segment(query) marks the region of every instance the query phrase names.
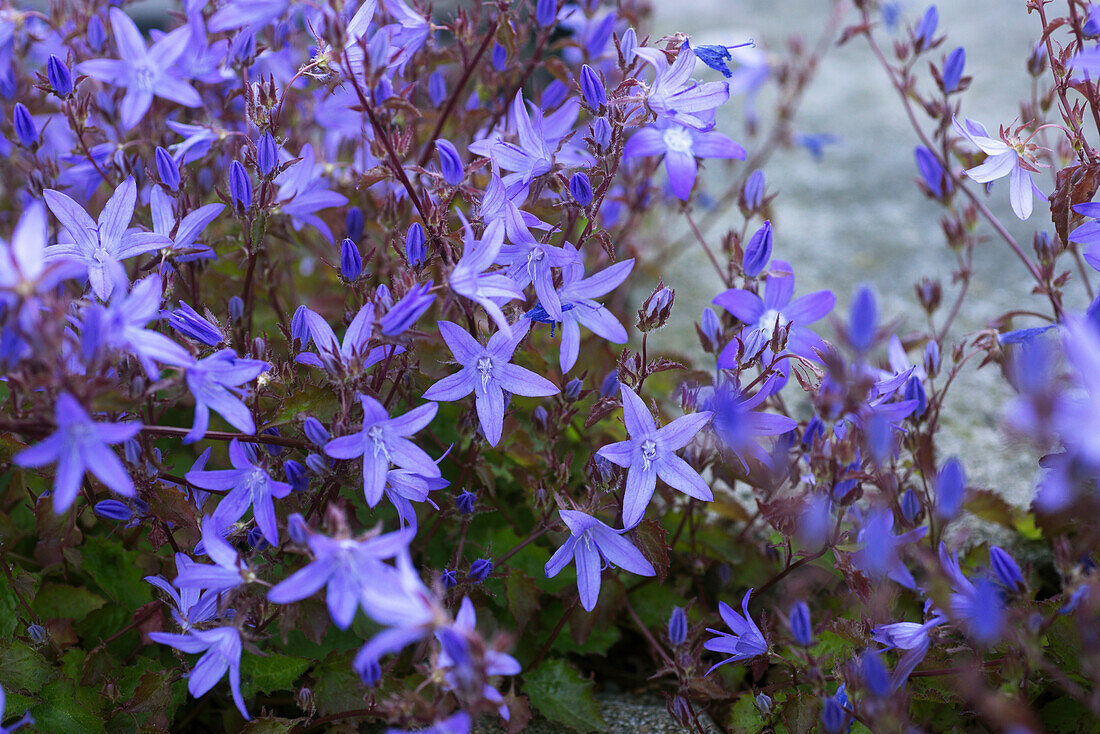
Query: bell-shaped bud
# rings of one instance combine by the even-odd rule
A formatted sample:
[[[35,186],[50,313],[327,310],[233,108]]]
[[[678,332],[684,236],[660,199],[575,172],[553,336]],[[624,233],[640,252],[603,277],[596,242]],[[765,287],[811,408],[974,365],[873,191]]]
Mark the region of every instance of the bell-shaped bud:
[[[433,105],[439,107],[443,104],[447,96],[447,88],[446,79],[443,73],[437,70],[430,75],[428,82],[428,93]]]
[[[538,0],[536,6],[536,20],[539,25],[544,26],[548,26],[554,23],[556,19],[558,10],[558,0]]]
[[[341,243],[340,266],[341,275],[347,282],[353,282],[359,278],[363,270],[363,263],[361,255],[358,248],[351,239],[345,238]]]
[[[966,489],[966,477],[964,468],[957,458],[952,457],[943,464],[936,479],[936,513],[939,518],[947,520],[955,517],[961,509]]]
[[[102,49],[107,39],[107,33],[104,24],[98,15],[92,15],[88,22],[86,30],[86,39],[93,50],[97,52]]]
[[[638,46],[637,34],[634,28],[630,27],[624,33],[620,40],[619,47],[624,60],[629,66],[634,60],[636,55],[635,52]]]
[[[610,145],[612,131],[609,121],[603,117],[599,117],[592,121],[590,128],[592,132],[592,138],[599,147],[606,148]]]
[[[677,646],[683,645],[686,640],[688,626],[686,615],[682,607],[675,607],[670,617],[668,625],[668,637],[672,645]]]
[[[252,184],[249,176],[243,165],[235,159],[230,165],[229,176],[229,192],[234,205],[246,210],[251,207],[253,194]]]
[[[991,566],[998,579],[1012,592],[1023,590],[1026,585],[1021,571],[1018,565],[1011,555],[998,546],[992,546],[989,553]]]
[[[453,143],[444,139],[438,139],[435,144],[440,164],[440,169],[444,179],[447,183],[453,186],[460,184],[464,177],[464,166],[460,155]]]
[[[74,88],[71,73],[64,61],[55,55],[50,55],[46,65],[47,73],[47,78],[53,90],[58,97],[65,98],[71,94]]]
[[[348,209],[345,218],[345,223],[346,237],[356,242],[361,240],[365,229],[365,220],[361,209],[357,206],[353,206]]]
[[[961,80],[965,64],[965,51],[963,47],[958,47],[949,54],[944,65],[942,77],[943,91],[948,94],[955,91],[958,87]]]
[[[264,133],[257,143],[257,164],[262,175],[266,177],[272,173],[278,164],[278,147],[273,137],[270,133]]]
[[[575,201],[582,207],[588,207],[593,202],[593,194],[591,184],[587,175],[582,172],[576,172],[571,177],[569,181],[569,190]]]
[[[743,208],[750,213],[758,211],[763,206],[766,190],[766,183],[765,176],[762,170],[758,169],[750,174],[742,188],[741,197],[741,203]]]
[[[866,352],[874,344],[878,326],[877,317],[877,303],[875,293],[870,286],[864,285],[858,289],[851,305],[848,332],[849,343],[858,352]]]
[[[408,229],[405,240],[406,250],[406,256],[410,265],[417,266],[421,265],[426,259],[426,235],[423,226],[418,222],[414,222]]]
[[[490,559],[477,559],[471,565],[470,571],[468,575],[469,580],[479,583],[485,580],[492,572],[495,566]]]
[[[790,611],[789,622],[792,636],[797,643],[804,647],[810,647],[813,643],[813,635],[812,624],[809,607],[804,601],[798,601],[792,607]]]
[[[919,515],[921,508],[920,500],[916,492],[910,487],[902,496],[900,500],[901,511],[903,516],[910,525],[914,523]]]
[[[476,498],[476,494],[467,489],[465,489],[455,497],[455,504],[460,513],[465,514],[472,514],[474,510]]]
[[[173,191],[178,191],[181,177],[177,163],[168,151],[159,145],[155,150],[155,163],[158,175],[162,183]]]
[[[756,277],[766,268],[771,258],[773,242],[772,226],[769,219],[752,235],[743,253],[742,265],[744,273],[750,277]]]
[[[498,71],[504,71],[507,67],[508,58],[507,57],[507,49],[501,44],[495,41],[491,54],[491,62],[494,68]]]
[[[38,141],[38,129],[27,107],[22,103],[16,103],[13,110],[13,124],[16,135],[19,141],[24,147],[31,148],[35,146]]]
[[[580,87],[585,100],[589,107],[597,111],[608,102],[605,87],[598,73],[587,64],[583,64],[579,77]]]
[[[330,441],[330,434],[323,424],[316,418],[312,416],[308,416],[303,422],[303,430],[308,440],[317,445],[322,446]]]
[[[563,394],[566,400],[573,401],[579,398],[584,383],[578,378],[572,378],[566,385]]]
[[[244,305],[243,299],[239,296],[234,296],[229,299],[228,306],[228,311],[231,322],[238,323],[243,319]]]

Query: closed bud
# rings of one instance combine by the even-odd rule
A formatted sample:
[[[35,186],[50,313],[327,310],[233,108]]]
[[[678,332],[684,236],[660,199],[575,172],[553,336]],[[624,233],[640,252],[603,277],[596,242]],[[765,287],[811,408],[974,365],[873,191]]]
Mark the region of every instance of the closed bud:
[[[941,199],[953,193],[953,185],[949,176],[934,153],[926,147],[919,146],[914,149],[914,156],[917,168],[928,194],[934,198]]]
[[[752,235],[744,251],[742,262],[742,267],[745,274],[750,277],[756,277],[766,268],[772,254],[773,242],[772,226],[769,219]]]
[[[361,241],[364,232],[365,224],[364,216],[361,209],[357,206],[353,206],[348,208],[345,218],[345,223],[346,237],[355,241]]]
[[[948,94],[955,91],[958,87],[961,79],[965,64],[965,51],[963,47],[958,47],[952,51],[945,61],[942,78],[943,87],[943,91]]]
[[[685,611],[680,607],[675,607],[670,617],[668,625],[668,637],[672,645],[679,646],[683,644],[686,640],[688,626]]]
[[[704,345],[708,352],[715,351],[720,347],[721,334],[722,330],[720,320],[716,313],[710,307],[705,307],[702,312],[700,323],[700,329],[706,341]]]
[[[808,605],[802,601],[798,601],[791,607],[789,621],[792,636],[797,643],[804,647],[810,647],[813,643],[812,622]]]
[[[300,513],[293,513],[288,517],[287,527],[289,536],[294,543],[301,545],[305,545],[308,541],[311,532],[308,525]]]
[[[141,458],[142,450],[140,443],[134,438],[129,438],[124,444],[124,455],[128,463],[133,464],[138,464]]]
[[[414,222],[409,228],[405,238],[406,250],[406,256],[410,265],[417,266],[421,265],[426,259],[426,237],[424,228],[420,223]]]
[[[363,270],[363,264],[361,255],[356,245],[352,240],[345,238],[341,243],[340,266],[341,274],[344,279],[349,282],[353,282],[359,278]]]
[[[428,93],[433,105],[439,107],[443,104],[447,96],[447,88],[445,76],[442,72],[437,70],[430,75],[428,82]]]
[[[166,186],[173,191],[177,191],[180,183],[180,172],[176,162],[168,151],[159,145],[155,150],[155,163],[159,179]]]
[[[1024,590],[1025,582],[1021,570],[1011,555],[998,546],[991,546],[990,551],[990,562],[997,577],[1010,591],[1014,592]]]
[[[593,202],[593,194],[591,184],[587,175],[582,172],[576,172],[571,177],[569,181],[569,190],[575,201],[582,207],[588,207]]]
[[[556,19],[558,7],[558,0],[538,0],[536,6],[536,20],[540,26],[548,26],[554,23]]]
[[[266,177],[274,171],[278,163],[278,147],[273,137],[269,132],[262,135],[257,143],[257,164],[262,175]]]
[[[413,326],[434,302],[435,297],[431,292],[433,282],[430,280],[425,283],[412,287],[398,303],[388,310],[381,320],[382,333],[387,336],[398,336]],[[384,286],[379,286],[380,293]]]
[[[1032,51],[1027,60],[1027,70],[1032,76],[1037,77],[1044,75],[1047,67],[1047,56],[1044,44],[1040,42],[1033,47]]]
[[[563,394],[566,400],[571,401],[578,399],[582,390],[583,384],[579,378],[572,378],[566,385]]]
[[[601,382],[599,390],[601,398],[605,398],[613,395],[617,395],[620,391],[620,383],[617,370],[611,370],[604,378]]]
[[[48,641],[49,635],[45,627],[38,624],[30,624],[27,629],[28,634],[34,644],[41,645]],[[13,727],[7,731],[14,731]]]
[[[306,456],[305,464],[313,473],[319,476],[323,476],[328,473],[330,466],[329,460],[324,456],[314,453],[312,453]]]
[[[766,188],[766,183],[765,176],[762,170],[757,169],[751,173],[746,180],[741,192],[741,205],[749,214],[758,211],[763,205]]]
[[[34,147],[38,140],[38,131],[35,123],[26,106],[21,103],[16,103],[13,112],[13,124],[16,135],[20,143],[26,148],[30,148]]]
[[[277,456],[283,452],[283,447],[273,443],[264,443],[264,450],[267,451],[269,456]],[[279,429],[273,426],[270,428],[266,428],[262,431],[264,436],[273,436],[277,438],[279,437]]]
[[[871,287],[865,285],[860,287],[855,296],[851,305],[848,332],[849,343],[857,351],[861,353],[866,352],[874,344],[878,326],[877,317],[877,302],[875,294]]]
[[[476,496],[477,495],[467,489],[465,489],[455,497],[455,504],[460,513],[465,514],[472,514],[474,511]]]
[[[457,576],[454,570],[444,569],[441,575],[441,582],[444,589],[450,589],[455,587],[458,583]]]
[[[308,416],[303,422],[303,430],[308,440],[319,446],[325,445],[330,439],[330,434],[322,423],[316,418],[312,416]]]
[[[73,83],[70,71],[65,63],[55,55],[51,55],[47,61],[47,78],[52,88],[57,95],[62,98],[68,97],[73,92]]]
[[[940,350],[937,342],[933,341],[929,341],[926,345],[923,361],[923,367],[926,373],[930,377],[934,377],[938,374],[940,366]]]
[[[86,31],[86,39],[93,50],[98,52],[102,49],[107,37],[107,33],[102,21],[98,15],[93,15],[89,20]]]
[[[229,192],[234,205],[246,210],[251,208],[253,192],[251,180],[243,165],[235,159],[230,165],[229,176]]]
[[[307,491],[309,481],[306,469],[302,464],[294,460],[287,460],[284,464],[284,474],[293,491],[302,492]]]
[[[357,666],[357,671],[363,684],[369,687],[375,687],[380,682],[382,675],[382,670],[379,662],[377,658],[370,658]]]
[[[607,103],[607,97],[604,85],[597,72],[592,69],[588,64],[583,64],[579,77],[580,87],[585,100],[590,108],[597,111]]]
[[[1051,262],[1057,253],[1049,231],[1043,230],[1039,230],[1034,233],[1033,240],[1033,248],[1040,262],[1046,263]]]
[[[393,299],[389,287],[385,284],[380,284],[375,291],[374,301],[379,310],[383,312],[388,312],[393,306]]]
[[[535,425],[539,430],[546,431],[548,428],[548,414],[545,408],[540,405],[535,408],[532,415],[533,421]]]
[[[644,302],[641,309],[638,313],[639,318],[637,325],[640,331],[648,331],[659,328],[665,324],[671,313],[675,297],[675,291],[663,285],[659,285]]]
[[[228,311],[231,322],[238,323],[243,319],[244,306],[243,299],[237,295],[230,298],[228,305]]]
[[[246,541],[250,548],[257,550],[262,550],[271,546],[270,544],[263,535],[263,531],[258,527],[254,527],[247,533]]]
[[[922,306],[929,315],[935,312],[941,304],[942,298],[942,287],[938,281],[933,280],[926,278],[922,278],[921,282],[915,286],[916,292],[919,300]]]
[[[760,712],[766,715],[770,713],[773,705],[773,699],[763,692],[762,691],[755,696],[754,701],[757,708]]]
[[[685,729],[692,730],[692,724],[694,717],[689,702],[681,694],[676,694],[667,700],[667,708],[671,716]]]
[[[440,164],[440,169],[444,179],[447,183],[454,186],[460,184],[464,177],[464,166],[460,155],[453,143],[444,139],[438,139],[435,144]]]
[[[966,487],[966,476],[963,466],[956,458],[952,457],[943,464],[936,479],[936,515],[942,519],[948,520],[954,518],[959,512],[962,506]]]
[[[93,511],[97,516],[108,519],[124,522],[130,520],[133,513],[131,508],[127,505],[120,501],[114,500],[104,500],[96,503],[93,507]]]
[[[246,66],[252,63],[257,54],[257,47],[255,34],[249,30],[245,29],[237,34],[233,40],[230,47],[230,56],[237,65]]]
[[[620,41],[619,48],[625,63],[629,65],[635,60],[635,52],[638,46],[637,35],[634,28],[630,27],[624,33]]]
[[[315,710],[315,700],[313,692],[310,688],[304,686],[296,693],[296,702],[300,710],[308,712]]]
[[[900,505],[902,514],[909,524],[914,524],[921,510],[920,500],[916,492],[911,487],[901,496]]]
[[[295,311],[292,317],[291,326],[291,339],[301,342],[303,345],[308,343],[311,335],[306,316],[308,310],[305,305],[300,305]]]
[[[609,121],[603,117],[597,117],[591,124],[592,137],[596,144],[601,148],[606,148],[610,145],[612,131]]]
[[[172,328],[181,334],[195,341],[211,346],[216,346],[223,341],[225,337],[217,326],[199,314],[186,302],[180,300],[178,308],[167,314],[167,321]]]
[[[504,71],[507,67],[507,49],[499,43],[494,43],[494,44],[491,54],[491,62],[494,68],[498,71]]]
[[[472,582],[479,583],[485,580],[492,573],[494,566],[490,559],[477,559],[472,563],[468,577]]]
[[[918,403],[911,416],[916,420],[920,418],[924,413],[927,407],[927,396],[922,381],[915,375],[911,375],[908,379],[905,386],[903,395],[905,400],[914,400]]]
[[[938,11],[935,5],[931,5],[926,11],[918,25],[914,31],[914,47],[917,52],[926,48],[933,42],[939,19]]]

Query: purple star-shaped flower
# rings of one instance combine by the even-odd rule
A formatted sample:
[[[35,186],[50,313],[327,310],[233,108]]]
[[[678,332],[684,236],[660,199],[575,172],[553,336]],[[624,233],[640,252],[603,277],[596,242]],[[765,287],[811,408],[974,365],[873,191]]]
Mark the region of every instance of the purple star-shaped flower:
[[[503,332],[507,332],[510,328],[508,321],[496,300],[505,301],[524,298],[523,293],[513,280],[503,273],[495,272],[491,273],[485,272],[493,265],[503,246],[505,226],[502,220],[495,220],[486,227],[480,240],[475,240],[470,226],[464,219],[464,245],[463,254],[449,275],[449,285],[454,292],[480,304]]]
[[[45,439],[15,455],[14,462],[21,467],[37,467],[50,463],[57,463],[53,492],[54,511],[60,514],[70,507],[78,494],[85,472],[89,471],[113,491],[124,496],[134,496],[134,485],[122,462],[108,446],[128,441],[143,428],[140,422],[95,423],[76,399],[68,393],[60,393],[55,406],[55,422],[58,429]]]
[[[126,273],[121,261],[141,254],[172,246],[172,241],[164,235],[127,229],[133,216],[136,203],[136,186],[133,177],[128,177],[116,190],[104,206],[96,223],[79,204],[68,196],[56,190],[49,189],[42,192],[47,204],[62,225],[71,241],[48,246],[46,253],[48,262],[59,259],[79,262],[86,268],[92,290],[99,299],[105,301],[110,297],[116,286],[127,282]]]
[[[268,599],[275,603],[286,604],[307,598],[323,587],[327,587],[326,602],[333,621],[340,629],[347,629],[353,621],[364,588],[373,582],[382,560],[393,558],[407,548],[415,530],[402,530],[362,540],[345,537],[332,538],[316,532],[309,532],[307,543],[313,555],[313,560],[268,591]]]
[[[714,130],[703,132],[675,122],[663,122],[640,130],[631,137],[624,149],[624,157],[651,156],[664,155],[664,163],[673,194],[682,200],[688,200],[697,176],[697,158],[746,159],[746,150],[727,136]]]
[[[196,362],[187,370],[186,381],[196,403],[194,426],[184,438],[185,444],[200,440],[206,433],[209,421],[209,412],[212,408],[240,431],[251,434],[255,432],[255,424],[248,407],[239,399],[245,392],[239,386],[254,379],[270,367],[269,363],[259,360],[238,358],[232,349],[224,349]]]
[[[369,506],[374,507],[382,496],[390,463],[428,477],[440,477],[439,469],[429,455],[406,437],[424,429],[435,417],[438,407],[436,403],[430,403],[417,407],[403,415],[391,418],[383,405],[373,397],[360,395],[364,415],[361,431],[334,439],[325,445],[326,454],[337,459],[352,459],[361,456],[363,461],[364,494]]]
[[[559,361],[562,371],[567,372],[575,366],[579,353],[581,324],[610,343],[623,344],[629,339],[626,330],[614,315],[594,299],[605,295],[617,287],[629,276],[635,262],[633,258],[613,264],[585,279],[583,265],[578,261],[562,269],[563,284],[559,292],[562,308],[562,332]]]
[[[511,363],[512,355],[529,327],[529,321],[522,320],[510,328],[495,333],[484,346],[458,325],[448,321],[439,321],[440,333],[457,362],[463,366],[461,370],[433,384],[424,394],[425,399],[449,402],[463,398],[471,392],[475,393],[475,405],[484,436],[491,446],[496,446],[502,436],[505,405],[504,391],[530,397],[542,397],[559,393],[559,388],[548,380],[527,369]]]
[[[544,571],[548,578],[554,577],[573,559],[576,565],[578,592],[581,603],[586,611],[592,611],[598,600],[604,561],[639,575],[654,576],[655,571],[652,565],[637,548],[621,535],[625,531],[617,531],[595,518],[582,512],[570,510],[559,510],[559,515],[570,531],[570,536],[546,563]]]
[[[697,57],[686,40],[681,47],[674,62],[670,65],[663,49],[644,47],[636,49],[635,53],[653,66],[655,70],[655,76],[646,96],[646,106],[660,118],[669,119],[700,130],[706,130],[713,127],[713,111],[727,101],[730,95],[729,83],[722,81],[700,83],[690,78],[695,68]]]
[[[201,697],[220,681],[228,670],[231,691],[234,702],[244,718],[250,720],[240,689],[240,659],[242,648],[239,630],[234,627],[227,626],[204,630],[190,630],[185,634],[152,632],[148,635],[153,641],[173,647],[186,653],[204,653],[188,676],[188,689],[193,696]]]
[[[272,546],[279,546],[278,527],[272,498],[285,498],[291,491],[291,485],[271,478],[266,470],[257,464],[250,447],[246,448],[236,438],[230,442],[228,451],[230,460],[234,468],[226,470],[191,470],[184,476],[188,482],[202,489],[228,491],[219,503],[212,516],[215,529],[220,530],[240,519],[251,505],[257,526]]]
[[[1029,218],[1033,209],[1033,194],[1045,198],[1031,177],[1031,172],[1038,172],[1033,157],[1022,150],[1027,151],[1026,144],[1020,143],[1021,149],[1004,140],[991,137],[984,126],[967,118],[963,125],[953,118],[952,122],[955,130],[989,156],[983,163],[966,171],[966,175],[976,182],[986,184],[1009,175],[1010,201],[1013,211],[1022,221]]]
[[[147,322],[158,317],[162,293],[162,280],[155,274],[138,281],[128,295],[123,290],[117,290],[106,308],[93,305],[93,309],[102,309],[103,317],[100,326],[107,344],[114,348],[136,355],[152,381],[158,379],[160,372],[156,362],[181,367],[192,365],[194,360],[189,352],[166,335],[144,328]]]
[[[713,300],[745,324],[740,334],[740,340],[745,346],[745,353],[752,355],[767,347],[776,329],[790,326],[787,344],[787,351],[815,361],[819,361],[815,350],[824,348],[824,341],[804,325],[818,321],[831,311],[835,304],[835,296],[831,291],[821,290],[792,300],[794,289],[794,277],[789,263],[777,260],[772,263],[773,273],[766,278],[764,299],[746,290],[730,289],[720,294]],[[717,365],[721,370],[736,366],[738,347],[737,341],[731,341],[718,356]],[[785,375],[789,368],[785,360],[778,367]]]
[[[624,419],[630,438],[626,441],[610,444],[599,449],[597,455],[617,465],[628,469],[623,505],[623,524],[628,529],[640,523],[655,489],[658,476],[670,486],[692,497],[705,501],[713,500],[712,492],[698,472],[673,452],[689,444],[692,439],[711,419],[713,413],[704,411],[683,416],[658,429],[648,407],[633,390],[624,385],[621,387]]]
[[[375,321],[375,305],[368,301],[358,312],[347,329],[342,341],[337,338],[334,331],[325,319],[315,312],[307,308],[302,309],[302,314],[318,353],[304,352],[297,355],[295,361],[324,369],[334,378],[358,374],[384,359],[391,352],[395,355],[405,352],[405,347],[385,346],[369,347]]]
[[[202,519],[202,548],[215,565],[194,563],[181,570],[174,581],[175,585],[181,589],[207,589],[213,592],[220,592],[235,588],[243,583],[249,583],[255,580],[255,574],[239,554],[223,537],[223,526],[208,515]]]
[[[110,8],[110,18],[113,32],[120,59],[93,59],[77,65],[77,71],[103,82],[126,88],[126,93],[120,105],[121,121],[124,128],[129,129],[139,122],[151,105],[154,95],[188,107],[202,106],[202,99],[193,87],[186,81],[170,74],[177,61],[187,48],[191,31],[185,26],[163,36],[148,49],[143,38],[135,23],[120,8]]]
[[[744,596],[742,602],[743,614],[739,614],[724,602],[719,602],[719,614],[731,630],[732,634],[710,628],[706,630],[720,636],[706,641],[703,646],[709,650],[730,654],[732,656],[708,668],[707,674],[726,663],[747,660],[766,653],[768,645],[761,631],[749,614],[748,605],[753,589],[749,589]]]

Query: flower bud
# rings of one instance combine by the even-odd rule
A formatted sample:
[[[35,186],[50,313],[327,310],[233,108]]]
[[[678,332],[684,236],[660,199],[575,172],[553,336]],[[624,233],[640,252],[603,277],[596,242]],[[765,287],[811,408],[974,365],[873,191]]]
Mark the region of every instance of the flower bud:
[[[239,323],[243,317],[244,306],[243,299],[239,296],[234,296],[229,299],[228,306],[229,319],[234,323]]]
[[[461,514],[472,514],[474,510],[476,495],[467,489],[465,489],[455,497],[455,504]]]
[[[1011,555],[998,546],[991,546],[989,554],[992,567],[998,579],[1012,592],[1024,590],[1025,582],[1021,570]]]
[[[743,270],[747,276],[755,277],[761,273],[766,267],[771,258],[773,243],[772,225],[768,219],[751,237],[744,251],[742,262]]]
[[[167,320],[170,326],[179,333],[193,340],[214,347],[226,339],[218,327],[200,315],[186,302],[180,301],[177,309],[167,314]]]
[[[921,510],[920,500],[916,492],[911,487],[901,496],[900,505],[902,514],[910,524],[914,524]]]
[[[257,144],[257,164],[262,175],[266,177],[272,173],[278,164],[278,148],[273,136],[269,133],[265,133],[260,138]]]
[[[929,341],[926,345],[923,361],[923,367],[926,373],[930,377],[934,377],[938,374],[940,365],[940,350],[937,342],[933,341]]]
[[[675,291],[661,284],[657,287],[646,300],[638,314],[637,328],[642,331],[650,331],[663,326],[669,317],[674,303]]]
[[[585,207],[590,206],[593,200],[593,194],[591,184],[587,175],[582,172],[576,172],[571,177],[569,181],[569,190],[574,199],[580,206]]]
[[[871,287],[864,285],[859,288],[853,300],[850,311],[848,335],[850,345],[858,352],[866,352],[874,343],[877,331],[877,303],[875,293]]]
[[[293,542],[300,545],[307,544],[311,531],[303,517],[300,513],[292,513],[289,517],[287,523],[288,534]]]
[[[928,193],[935,198],[940,199],[950,195],[953,190],[951,179],[940,163],[938,159],[933,152],[923,146],[919,146],[914,149],[914,155],[917,167]]]
[[[331,466],[329,460],[325,457],[316,453],[312,453],[306,456],[305,464],[313,473],[319,476],[323,476],[328,473]]]
[[[620,393],[620,383],[617,370],[611,370],[604,378],[601,382],[599,390],[601,398],[605,398]]]
[[[709,351],[715,351],[719,348],[722,329],[719,317],[711,308],[706,307],[702,310],[700,325],[700,330],[707,342],[706,346]]]
[[[533,422],[538,429],[544,431],[548,430],[548,414],[545,408],[540,405],[535,408],[532,414]]]
[[[361,240],[364,232],[365,223],[364,216],[361,209],[357,206],[353,206],[348,208],[345,218],[345,223],[346,237],[355,241]]]
[[[905,400],[915,400],[917,405],[912,414],[913,419],[919,419],[924,413],[927,407],[927,396],[922,381],[915,375],[911,375],[908,379],[905,386],[903,396]]]
[[[252,31],[245,29],[237,34],[232,40],[229,53],[230,58],[238,65],[243,66],[249,66],[257,55],[257,47],[255,35]]]
[[[945,520],[954,518],[960,511],[964,497],[966,485],[966,476],[963,466],[956,458],[952,457],[943,464],[936,479],[936,515]]]
[[[845,729],[846,714],[841,704],[835,698],[831,697],[825,700],[821,716],[822,724],[824,731],[828,734],[839,734]]]
[[[309,342],[311,335],[306,316],[308,310],[305,305],[300,305],[295,311],[292,317],[291,328],[291,335],[292,339],[302,342],[303,345]]]
[[[890,694],[891,688],[888,672],[878,652],[868,651],[861,657],[860,674],[867,691],[877,698],[882,698]]]
[[[160,181],[166,186],[173,191],[178,191],[180,180],[180,172],[178,166],[172,156],[162,146],[157,146],[154,155],[156,168]]]
[[[556,19],[558,10],[558,0],[538,0],[536,7],[536,20],[539,25],[544,26],[548,26],[554,23]]]
[[[439,107],[444,103],[447,95],[447,88],[445,76],[442,72],[437,70],[430,75],[428,82],[428,91],[431,101],[434,106]]]
[[[457,576],[454,570],[444,569],[441,575],[441,582],[444,589],[450,589],[455,587],[458,583]]]
[[[965,51],[963,47],[956,47],[947,58],[944,65],[942,78],[943,90],[946,94],[956,91],[961,79],[965,64]]]
[[[680,607],[675,607],[670,617],[668,625],[668,636],[672,645],[676,646],[680,646],[686,641],[687,631],[687,619],[684,610]]]
[[[804,601],[798,601],[791,607],[789,620],[791,632],[793,637],[798,644],[804,647],[810,647],[813,643],[813,638],[812,625],[809,607]]]
[[[133,514],[132,508],[120,501],[111,499],[98,502],[93,506],[93,511],[97,516],[108,519],[124,522],[129,521]]]
[[[284,464],[284,474],[293,491],[302,492],[307,491],[309,482],[305,467],[297,461],[293,460],[287,460]]]
[[[933,280],[926,278],[922,278],[921,282],[915,286],[919,301],[926,312],[930,315],[938,309],[942,299],[942,287],[938,281]]]
[[[630,27],[624,33],[619,44],[620,51],[625,62],[629,65],[634,61],[636,55],[635,52],[638,46],[637,35],[634,28]]]
[[[765,715],[770,713],[773,705],[773,699],[765,693],[761,692],[754,697],[754,702],[758,710]]]
[[[421,265],[426,259],[426,237],[424,227],[418,222],[414,222],[409,228],[405,238],[406,250],[406,256],[410,265],[417,266]]]
[[[579,77],[580,87],[585,100],[591,109],[598,110],[607,103],[607,97],[604,85],[598,74],[587,64],[583,64]]]
[[[741,205],[747,212],[752,213],[758,211],[763,205],[766,189],[766,185],[765,176],[762,170],[758,169],[751,173],[746,180],[741,193]]]
[[[235,159],[230,165],[229,176],[229,194],[235,205],[245,210],[251,208],[253,192],[251,181],[243,165]]]
[[[352,240],[345,238],[341,243],[340,266],[341,274],[344,279],[349,282],[353,282],[359,278],[363,270],[363,264],[361,255],[356,245]]]
[[[494,43],[494,44],[491,54],[491,62],[494,68],[498,71],[504,71],[507,67],[507,49],[499,43]]]
[[[1027,69],[1030,74],[1035,77],[1040,77],[1045,74],[1047,66],[1047,56],[1044,44],[1041,42],[1037,42],[1027,60]]]
[[[435,296],[430,292],[434,281],[429,280],[427,283],[418,285],[409,290],[401,300],[390,308],[381,319],[382,333],[387,336],[398,336],[412,327],[434,302]],[[380,293],[384,286],[379,286]]]
[[[319,446],[325,445],[330,439],[330,434],[322,423],[316,418],[312,416],[307,416],[303,422],[303,430],[308,440]]]
[[[597,117],[591,124],[592,137],[596,144],[602,148],[607,148],[611,142],[611,135],[612,131],[609,121],[603,117]]]
[[[102,49],[107,37],[107,33],[102,21],[98,15],[93,15],[89,20],[86,31],[86,39],[93,50],[98,52]]]
[[[49,635],[45,627],[38,624],[30,624],[27,629],[28,634],[34,644],[41,645],[48,641]],[[6,730],[9,731],[14,731],[14,728]]]
[[[464,177],[464,167],[459,153],[455,146],[449,141],[444,139],[438,139],[435,144],[440,163],[441,172],[445,181],[452,186],[460,185]]]
[[[571,401],[575,401],[580,395],[583,385],[582,381],[578,378],[572,378],[566,385],[563,394],[566,400]]]
[[[38,140],[38,132],[37,127],[26,106],[22,103],[16,103],[13,112],[13,124],[16,135],[20,143],[26,148],[30,148],[34,147]]]
[[[258,527],[254,527],[247,533],[246,541],[250,548],[257,550],[262,550],[271,546],[270,544],[263,535],[263,531]]]
[[[46,65],[47,73],[47,78],[50,84],[57,96],[64,98],[68,97],[73,91],[73,83],[70,71],[65,63],[55,55],[50,55]]]
[[[472,581],[476,583],[482,582],[492,573],[494,566],[490,559],[477,559],[472,563],[468,577]]]
[[[914,49],[919,51],[927,47],[933,42],[939,19],[938,11],[935,5],[931,5],[926,11],[917,27],[914,30]]]

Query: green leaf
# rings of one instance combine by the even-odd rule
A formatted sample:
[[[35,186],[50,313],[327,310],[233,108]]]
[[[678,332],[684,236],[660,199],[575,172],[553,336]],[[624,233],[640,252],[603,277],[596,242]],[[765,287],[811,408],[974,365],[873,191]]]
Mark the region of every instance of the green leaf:
[[[34,599],[33,606],[37,614],[47,620],[58,618],[79,620],[103,606],[106,602],[103,598],[85,588],[50,583],[43,586]]]
[[[592,682],[581,677],[579,673],[564,660],[556,659],[543,662],[536,670],[525,676],[523,688],[533,707],[549,719],[581,732],[604,731],[608,728],[592,695]]]
[[[318,712],[323,715],[339,713],[345,711],[365,708],[364,695],[367,690],[352,667],[353,653],[333,655],[313,672],[313,676],[317,682],[313,689],[314,697]]]
[[[104,700],[97,691],[78,686],[71,680],[64,679],[52,682],[41,691],[43,703],[31,710],[37,724],[37,731],[50,732],[54,734],[89,734],[106,731],[99,712],[99,707]]]
[[[83,570],[91,576],[99,588],[113,600],[129,609],[134,610],[153,599],[152,587],[142,580],[146,572],[137,564],[138,554],[125,551],[120,540],[112,540],[96,536],[87,538],[82,548],[83,554]]]
[[[15,642],[10,647],[0,648],[0,682],[6,690],[14,690],[30,695],[37,694],[42,687],[54,674],[52,666],[36,651],[21,643]]]
[[[747,694],[740,697],[730,710],[726,726],[727,730],[734,734],[755,734],[763,729],[765,724],[762,713],[756,705],[753,695]]]
[[[278,717],[266,717],[254,719],[246,724],[244,728],[241,730],[242,734],[286,734],[295,728],[298,724],[307,720],[306,718],[289,719]]]
[[[303,658],[275,654],[266,656],[246,655],[242,660],[241,671],[245,681],[245,689],[252,694],[265,693],[282,690],[292,690],[294,682],[310,667],[312,661]]]

